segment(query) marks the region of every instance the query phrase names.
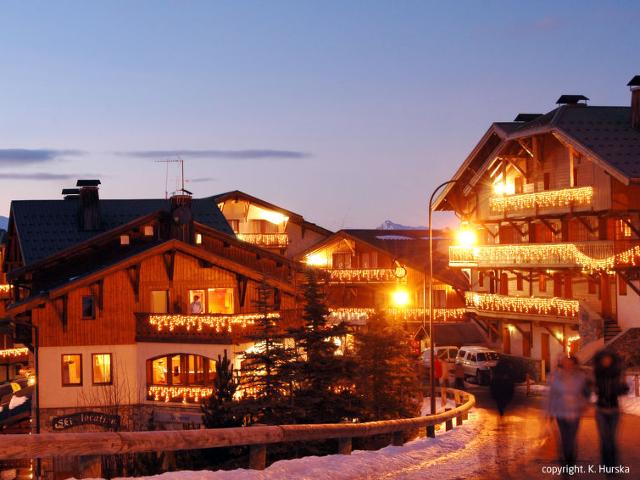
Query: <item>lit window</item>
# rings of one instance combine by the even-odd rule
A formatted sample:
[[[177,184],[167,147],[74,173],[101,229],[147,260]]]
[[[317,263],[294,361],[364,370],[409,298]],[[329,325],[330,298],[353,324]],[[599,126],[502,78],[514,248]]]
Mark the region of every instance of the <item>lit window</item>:
[[[154,227],[151,225],[146,225],[148,226],[144,226],[143,231],[144,235],[148,237],[153,236],[154,234]]]
[[[112,383],[112,358],[111,354],[92,354],[92,381],[94,385],[103,385]]]
[[[152,361],[151,366],[151,383],[155,385],[167,385],[167,375],[168,371],[167,366],[167,357],[162,357]]]
[[[88,295],[90,296],[82,296],[82,319],[96,319],[95,298],[96,297]]]
[[[170,358],[171,362],[171,385],[181,385],[184,383],[182,363],[181,361],[182,357],[181,355],[175,355]]]
[[[234,303],[233,288],[213,288],[207,290],[208,313],[230,314],[234,314]]]
[[[205,305],[205,299],[204,290],[189,290],[189,305],[188,314],[202,314],[206,312]]]
[[[129,235],[121,235],[120,238],[120,244],[123,245],[129,245],[130,241]]]
[[[195,238],[195,243],[199,245],[200,244],[202,244],[202,234],[198,233],[196,233]]]
[[[77,386],[82,385],[82,356],[79,354],[66,354],[62,356],[62,386]]]

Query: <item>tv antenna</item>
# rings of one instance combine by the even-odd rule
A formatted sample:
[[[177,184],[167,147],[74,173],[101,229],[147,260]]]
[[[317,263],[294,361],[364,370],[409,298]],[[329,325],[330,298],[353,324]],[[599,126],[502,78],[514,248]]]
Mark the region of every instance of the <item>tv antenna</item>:
[[[192,194],[193,193],[185,189],[184,163],[183,159],[179,157],[175,159],[171,159],[155,160],[156,163],[166,163],[165,186],[165,199],[168,199],[168,191],[169,169],[169,164],[176,163],[180,163],[181,175],[181,187],[179,190],[180,192],[188,194]]]

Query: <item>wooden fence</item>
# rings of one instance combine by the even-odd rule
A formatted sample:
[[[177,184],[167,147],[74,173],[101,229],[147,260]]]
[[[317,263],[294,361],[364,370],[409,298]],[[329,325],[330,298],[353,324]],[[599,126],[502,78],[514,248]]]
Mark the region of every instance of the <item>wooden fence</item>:
[[[267,445],[279,443],[320,440],[337,439],[339,454],[351,454],[353,438],[385,434],[392,434],[392,445],[403,445],[407,432],[418,431],[421,436],[435,437],[435,425],[444,424],[447,431],[453,428],[453,422],[460,426],[467,417],[468,412],[475,404],[475,396],[449,387],[446,395],[455,401],[456,407],[437,414],[404,419],[359,423],[289,425],[244,427],[213,429],[160,431],[78,433],[4,434],[0,443],[0,460],[28,459],[75,456],[88,457],[141,452],[158,452],[236,446],[250,446],[250,469],[265,469]]]

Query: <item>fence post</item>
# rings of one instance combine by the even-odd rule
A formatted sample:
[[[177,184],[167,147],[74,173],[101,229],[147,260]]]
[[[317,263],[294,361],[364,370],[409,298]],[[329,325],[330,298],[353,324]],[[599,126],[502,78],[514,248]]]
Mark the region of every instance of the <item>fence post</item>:
[[[352,438],[339,438],[338,441],[338,454],[343,455],[350,455],[352,451]]]
[[[251,445],[249,453],[249,468],[253,470],[264,470],[266,467],[266,455],[267,449],[266,445]]]
[[[433,425],[429,425],[426,427],[427,437],[431,438],[435,438],[435,426]]]
[[[403,446],[404,444],[404,431],[396,431],[398,432],[393,432],[393,436],[392,443],[393,446]]]
[[[545,383],[546,381],[546,375],[545,360],[543,359],[541,360],[540,369],[540,375],[541,383]]]
[[[454,419],[450,418],[445,421],[445,431],[448,431],[452,429],[453,427],[453,420]],[[445,411],[446,412],[451,410],[451,408],[446,408]]]

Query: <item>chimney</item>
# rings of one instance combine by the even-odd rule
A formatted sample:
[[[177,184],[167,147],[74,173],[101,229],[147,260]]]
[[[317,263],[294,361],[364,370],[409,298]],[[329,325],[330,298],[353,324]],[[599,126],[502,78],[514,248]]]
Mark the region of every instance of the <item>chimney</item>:
[[[64,200],[68,200],[77,199],[79,196],[80,190],[76,188],[63,188],[62,193]]]
[[[181,240],[188,243],[192,243],[192,209],[191,211],[192,193],[184,189],[182,189],[172,195],[170,199],[171,217],[173,221],[171,237]]]
[[[76,186],[79,187],[79,217],[80,229],[84,231],[94,231],[101,229],[101,216],[98,189],[98,185],[101,184],[100,180],[78,180]]]
[[[569,95],[565,94],[560,96],[555,104],[562,105],[566,105],[587,106],[586,102],[590,99],[583,95]]]
[[[627,85],[630,87],[631,93],[631,124],[634,129],[640,129],[640,75],[636,75],[631,79]]]

